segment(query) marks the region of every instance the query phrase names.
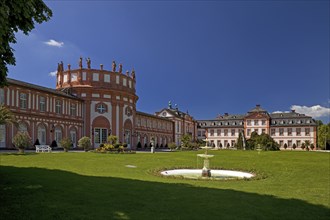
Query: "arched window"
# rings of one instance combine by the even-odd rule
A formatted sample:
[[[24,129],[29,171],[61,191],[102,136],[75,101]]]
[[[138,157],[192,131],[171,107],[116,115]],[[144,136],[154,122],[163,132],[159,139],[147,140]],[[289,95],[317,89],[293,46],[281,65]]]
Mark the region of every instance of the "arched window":
[[[59,143],[62,139],[62,131],[60,127],[56,127],[55,130],[55,141],[56,141],[58,146],[60,146],[60,143]]]
[[[28,132],[28,131],[27,127],[25,123],[19,123],[18,131],[20,132],[24,132],[22,133],[27,132]]]
[[[76,146],[77,141],[76,138],[77,140],[76,136],[77,138],[76,131],[77,130],[73,129],[71,130],[70,131],[70,138],[72,142],[74,149]]]
[[[38,126],[38,135],[39,143],[42,145],[46,144],[46,130],[45,126],[41,124],[41,125]]]

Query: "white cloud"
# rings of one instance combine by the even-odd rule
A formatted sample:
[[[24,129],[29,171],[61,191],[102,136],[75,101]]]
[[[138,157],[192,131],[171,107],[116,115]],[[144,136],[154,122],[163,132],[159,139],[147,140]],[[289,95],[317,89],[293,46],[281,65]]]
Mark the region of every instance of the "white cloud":
[[[328,108],[318,105],[312,106],[310,107],[306,106],[292,105],[291,108],[291,110],[295,110],[297,113],[304,114],[310,116],[314,118],[329,117],[330,115],[330,108]]]
[[[56,70],[49,73],[49,75],[53,77],[56,76],[57,72]]]
[[[50,39],[49,41],[45,42],[44,43],[50,46],[61,47],[64,45],[64,42],[54,41],[56,40]]]

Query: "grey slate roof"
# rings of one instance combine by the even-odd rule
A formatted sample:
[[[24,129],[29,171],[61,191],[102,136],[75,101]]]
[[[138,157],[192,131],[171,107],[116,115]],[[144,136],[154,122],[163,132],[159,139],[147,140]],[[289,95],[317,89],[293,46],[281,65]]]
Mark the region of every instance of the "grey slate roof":
[[[41,86],[25,82],[14,79],[8,78],[7,79],[8,84],[16,85],[24,87],[29,89],[33,89],[48,93],[50,93],[56,95],[73,99],[81,100],[83,100],[77,97],[66,93],[58,90]]]

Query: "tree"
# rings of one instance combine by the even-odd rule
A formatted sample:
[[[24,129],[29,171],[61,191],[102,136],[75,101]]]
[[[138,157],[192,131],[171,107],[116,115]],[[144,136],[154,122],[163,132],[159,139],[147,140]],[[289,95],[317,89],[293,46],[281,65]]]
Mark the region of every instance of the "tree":
[[[26,36],[35,26],[35,22],[39,23],[39,24],[45,21],[48,21],[52,15],[52,12],[46,5],[42,0],[2,0],[0,3],[0,40],[1,44],[0,51],[0,87],[7,85],[6,79],[8,70],[7,65],[15,65],[15,58],[10,44],[15,44],[16,40],[15,33],[21,30]]]
[[[321,148],[321,149],[325,149],[327,141],[330,140],[330,123],[326,125],[321,125],[316,129],[318,129],[317,136],[318,136],[317,141],[317,146]]]
[[[239,135],[237,140],[237,144],[236,145],[237,149],[243,149],[244,147],[243,148],[244,145],[243,140],[244,142],[242,132],[239,132]]]
[[[31,143],[31,139],[27,132],[18,132],[13,138],[13,144],[14,144],[16,148],[18,148],[20,153],[24,153],[24,150],[25,148],[30,146],[32,142]]]
[[[90,149],[91,145],[91,141],[89,137],[86,136],[82,137],[80,140],[79,138],[78,145],[78,146],[82,148],[86,151],[88,151]]]
[[[72,142],[70,138],[64,138],[62,139],[61,139],[60,143],[63,148],[65,152],[69,152],[68,151],[71,147],[72,146]]]
[[[18,124],[14,115],[9,109],[2,104],[1,106],[0,104],[0,125],[10,124],[14,124],[16,127]]]
[[[168,147],[171,151],[176,148],[176,144],[173,142],[172,142],[168,144]]]
[[[184,134],[181,138],[181,144],[182,148],[188,148],[190,144],[191,140],[191,135],[187,134]]]
[[[263,133],[260,135],[259,136],[256,132],[252,132],[250,139],[247,140],[247,149],[253,150],[254,149],[259,145],[264,150],[279,150],[279,146],[270,135]]]

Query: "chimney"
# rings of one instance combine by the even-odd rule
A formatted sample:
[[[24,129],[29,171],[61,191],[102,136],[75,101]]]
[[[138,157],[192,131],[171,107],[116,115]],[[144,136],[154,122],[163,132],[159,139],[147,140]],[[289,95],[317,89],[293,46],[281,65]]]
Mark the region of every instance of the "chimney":
[[[228,113],[224,113],[224,116],[228,116],[229,114]]]
[[[260,104],[257,104],[256,107],[259,108],[260,108]]]
[[[293,109],[290,111],[293,113],[295,113],[295,110]]]

